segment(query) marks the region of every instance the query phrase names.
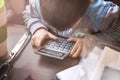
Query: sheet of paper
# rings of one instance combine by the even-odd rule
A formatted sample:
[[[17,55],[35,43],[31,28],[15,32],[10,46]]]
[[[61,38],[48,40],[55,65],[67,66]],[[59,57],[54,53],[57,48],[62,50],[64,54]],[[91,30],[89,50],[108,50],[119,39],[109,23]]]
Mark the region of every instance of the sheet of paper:
[[[69,68],[58,73],[57,72],[57,77],[61,80],[82,80],[83,77],[85,77],[85,72],[88,72],[86,73],[93,71],[97,62],[100,55],[98,55],[98,52],[102,52],[100,51],[102,50],[96,47],[94,49],[90,54],[88,58],[82,61],[81,60],[79,64]],[[91,74],[93,73],[88,73]]]
[[[58,73],[57,72],[57,77],[61,80],[81,80],[79,79],[83,76],[81,75],[84,75],[84,72],[81,70],[80,69],[81,65],[76,65],[74,66],[69,68]]]
[[[61,80],[100,80],[105,66],[118,70],[120,70],[120,52],[118,52],[109,48],[110,47],[105,47],[104,50],[98,49],[100,48],[95,47],[92,52],[89,53],[88,57],[82,60],[79,64],[69,68],[58,73],[57,72],[57,77]],[[111,76],[113,76],[112,74]],[[106,77],[105,79],[107,79]],[[107,74],[108,76],[108,73]],[[119,80],[119,77],[118,78]]]

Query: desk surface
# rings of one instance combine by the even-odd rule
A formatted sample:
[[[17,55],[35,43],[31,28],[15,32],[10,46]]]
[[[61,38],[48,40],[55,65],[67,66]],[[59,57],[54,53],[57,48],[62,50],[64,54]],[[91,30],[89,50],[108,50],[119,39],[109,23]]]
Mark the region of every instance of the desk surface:
[[[56,73],[60,71],[70,67],[74,65],[78,64],[79,60],[80,59],[76,59],[70,58],[69,57],[63,60],[60,60],[56,59],[43,56],[42,56],[35,54],[32,48],[31,43],[29,43],[25,49],[21,54],[21,55],[14,65],[12,69],[11,70],[9,80],[52,80]],[[8,27],[8,36],[7,40],[8,44],[7,46],[8,48],[8,52],[10,52],[10,51],[15,45],[20,38],[24,33],[26,31],[25,28],[21,27]]]

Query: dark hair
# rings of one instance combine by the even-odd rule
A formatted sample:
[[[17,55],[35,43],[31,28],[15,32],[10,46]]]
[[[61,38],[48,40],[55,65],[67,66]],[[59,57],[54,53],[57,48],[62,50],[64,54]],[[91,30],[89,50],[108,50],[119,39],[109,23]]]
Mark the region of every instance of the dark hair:
[[[60,31],[66,30],[67,29],[73,26],[84,14],[84,13],[89,5],[90,4],[90,0],[41,0],[41,8],[43,17],[46,22],[53,27]]]

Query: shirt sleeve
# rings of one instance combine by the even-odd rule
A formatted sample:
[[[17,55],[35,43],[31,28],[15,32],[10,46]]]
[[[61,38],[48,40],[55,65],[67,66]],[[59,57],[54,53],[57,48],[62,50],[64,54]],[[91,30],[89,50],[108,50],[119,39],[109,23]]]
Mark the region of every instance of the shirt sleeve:
[[[119,29],[120,30],[120,6],[119,6],[116,4],[112,3],[112,4],[108,10],[107,13],[104,18],[103,21],[101,29],[101,31],[107,31],[105,30],[109,31],[112,31],[116,29],[118,30]],[[119,31],[119,32],[120,32],[120,31]]]
[[[47,27],[44,27],[46,26],[42,23],[41,19],[42,20],[41,14],[39,13],[41,13],[40,10],[40,5],[39,0],[29,0],[29,5],[27,5],[25,11],[23,12],[23,16],[25,24],[27,25],[27,27],[32,34],[34,34],[35,31],[39,28],[43,28],[47,29]]]
[[[95,32],[98,32],[100,29],[102,25],[102,22],[104,18],[107,13],[108,10],[111,5],[111,2],[107,2],[103,0],[92,0],[92,3],[91,4],[86,11],[85,15],[91,20],[94,26]]]
[[[101,33],[97,34],[97,38],[98,36],[101,40],[102,39],[108,43],[115,45],[120,46],[120,37],[119,39],[120,35],[120,7],[117,5],[109,1],[99,0],[93,0],[92,4],[90,5],[86,12],[86,13],[87,18],[90,22],[91,20],[92,26],[93,27],[95,28],[94,32],[96,33],[99,32]]]

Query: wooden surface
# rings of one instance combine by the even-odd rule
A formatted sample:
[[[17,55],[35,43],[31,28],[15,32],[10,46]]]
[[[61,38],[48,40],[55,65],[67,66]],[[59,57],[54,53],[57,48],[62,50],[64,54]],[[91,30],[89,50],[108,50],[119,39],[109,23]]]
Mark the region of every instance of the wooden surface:
[[[52,80],[55,76],[56,73],[67,68],[72,66],[78,64],[79,60],[80,59],[75,59],[67,58],[63,60],[59,60],[43,56],[42,56],[35,54],[32,48],[31,43],[29,43],[19,58],[14,65],[10,72],[9,80]],[[8,27],[8,39],[7,37],[8,43],[8,49],[9,53],[10,51],[15,45],[20,38],[24,33],[26,30],[22,27]]]

